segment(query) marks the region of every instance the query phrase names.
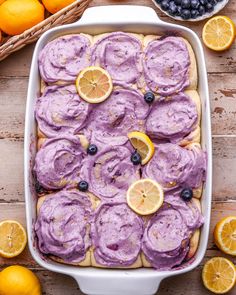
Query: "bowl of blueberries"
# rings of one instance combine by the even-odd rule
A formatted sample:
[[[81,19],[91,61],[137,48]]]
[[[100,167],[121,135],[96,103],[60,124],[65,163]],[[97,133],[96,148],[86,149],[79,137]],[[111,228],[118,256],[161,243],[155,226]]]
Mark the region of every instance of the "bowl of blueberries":
[[[227,4],[229,0],[152,0],[155,5],[166,14],[171,17],[178,20],[187,21],[199,21],[208,18],[217,13]]]

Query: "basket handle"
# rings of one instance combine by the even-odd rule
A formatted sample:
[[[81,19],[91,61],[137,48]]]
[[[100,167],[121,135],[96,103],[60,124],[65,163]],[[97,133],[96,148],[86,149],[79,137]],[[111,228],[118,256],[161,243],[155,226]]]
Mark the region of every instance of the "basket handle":
[[[78,21],[80,24],[107,23],[123,23],[127,24],[134,23],[154,23],[161,22],[154,9],[146,6],[128,5],[110,5],[106,6],[101,6],[93,7],[86,9],[80,20]]]

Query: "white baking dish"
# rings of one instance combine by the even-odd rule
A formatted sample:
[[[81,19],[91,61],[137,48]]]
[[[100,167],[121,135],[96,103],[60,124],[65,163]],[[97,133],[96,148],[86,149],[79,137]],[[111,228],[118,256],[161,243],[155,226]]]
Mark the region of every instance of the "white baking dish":
[[[160,20],[153,9],[141,6],[105,6],[103,7],[96,7],[87,9],[80,21],[76,23],[55,28],[50,30],[42,35],[36,45],[32,61],[29,81],[26,112],[25,129],[24,165],[26,210],[29,247],[32,255],[38,264],[49,270],[69,275],[75,278],[83,292],[87,294],[106,295],[150,295],[156,292],[160,283],[164,278],[187,272],[196,267],[201,261],[203,257],[207,246],[210,220],[212,184],[212,161],[210,111],[208,90],[207,75],[204,56],[201,42],[195,33],[186,27],[167,23]],[[37,61],[40,50],[44,47],[47,42],[61,35],[82,32],[92,34],[119,30],[147,34],[176,34],[185,37],[192,45],[195,52],[198,66],[199,76],[199,86],[198,88],[202,102],[202,146],[207,152],[208,158],[207,177],[203,192],[202,201],[202,209],[205,220],[205,223],[202,229],[200,242],[198,250],[192,262],[182,266],[178,269],[170,271],[157,271],[153,269],[119,270],[74,267],[53,262],[40,255],[35,244],[33,226],[36,216],[36,197],[32,183],[32,167],[36,150],[36,125],[34,117],[34,108],[35,100],[40,90],[40,80]]]

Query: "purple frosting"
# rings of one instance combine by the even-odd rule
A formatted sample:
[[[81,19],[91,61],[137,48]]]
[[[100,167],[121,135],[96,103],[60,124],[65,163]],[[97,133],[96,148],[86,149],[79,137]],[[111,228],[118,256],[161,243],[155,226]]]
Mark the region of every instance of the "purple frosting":
[[[100,66],[108,71],[112,78],[114,82],[127,83],[133,83],[137,82],[141,74],[141,56],[142,46],[140,41],[135,37],[129,34],[122,32],[114,32],[106,35],[95,43],[94,47],[92,48],[91,59],[91,64]]]
[[[90,136],[92,134],[91,138],[91,142],[96,142],[104,144],[117,145],[121,145],[128,141],[127,134],[132,131],[144,131],[145,119],[147,116],[149,111],[149,107],[147,103],[145,103],[143,96],[140,92],[130,88],[125,89],[121,87],[114,89],[111,95],[107,100],[102,103],[95,105],[90,115],[87,130],[86,128],[87,132]]]
[[[130,151],[127,147],[123,146],[109,146],[99,151],[95,156],[87,156],[83,163],[81,170],[81,179],[86,180],[89,184],[89,190],[99,197],[111,198],[119,195],[123,195],[123,199],[126,191],[128,189],[129,185],[140,178],[139,172],[140,166],[134,166],[130,159],[131,155]]]
[[[47,197],[40,208],[35,226],[35,230],[38,238],[38,244],[39,248],[42,253],[56,256],[67,262],[77,263],[83,260],[87,251],[91,244],[89,236],[86,232],[89,225],[91,210],[91,203],[85,194],[75,190],[67,191],[63,190],[51,196]]]
[[[157,145],[155,149],[155,153],[152,159],[146,165],[143,170],[143,177],[150,178],[160,183],[165,191],[175,188],[175,187],[188,186],[192,188],[198,188],[205,179],[206,161],[206,156],[198,144],[193,145],[191,149],[184,148],[174,144],[168,143]]]
[[[156,101],[152,106],[152,108],[146,122],[146,131],[149,136],[154,139],[166,139],[171,142],[176,143],[180,141],[190,133],[195,128],[198,121],[198,114],[196,105],[187,94],[183,93],[179,93],[172,96],[171,99],[167,100]]]
[[[74,85],[68,86],[51,86],[46,88],[42,96],[37,99],[36,103],[35,112],[35,116],[40,129],[47,137],[53,137],[65,134],[73,134],[77,133],[80,129],[84,127],[87,118],[90,110],[90,105],[80,98],[78,94]]]
[[[167,96],[180,91],[189,86],[189,76],[190,59],[187,47],[183,40],[177,37],[167,37],[163,39],[156,39],[150,42],[145,50],[144,55],[143,64],[145,79],[148,86],[151,90],[163,96]]]
[[[73,136],[67,136],[66,138],[62,137],[57,138],[48,140],[44,143],[36,155],[35,162],[34,170],[38,181],[44,188],[49,189],[59,189],[63,188],[67,186],[71,187],[75,187],[79,181],[79,177],[82,161],[85,156],[85,152],[80,143],[80,141],[77,137]]]
[[[143,223],[141,218],[137,215],[124,203],[115,203],[113,204],[103,204],[97,211],[95,215],[94,222],[92,225],[92,241],[95,248],[94,255],[97,262],[98,263],[107,267],[128,266],[135,262],[140,252],[142,236],[143,234]]]
[[[165,195],[165,203],[155,214],[149,221],[143,235],[142,249],[147,259],[154,268],[161,270],[168,270],[182,263],[186,256],[189,250],[189,239],[196,229],[200,228],[203,223],[203,218],[200,211],[192,201],[188,202],[185,202],[179,197],[180,191]]]
[[[85,35],[81,34],[77,34],[75,35],[69,35],[58,38],[48,43],[41,51],[39,57],[39,68],[42,79],[46,82],[69,81],[74,81],[81,70],[90,65],[90,59],[89,61],[90,54],[90,41]]]

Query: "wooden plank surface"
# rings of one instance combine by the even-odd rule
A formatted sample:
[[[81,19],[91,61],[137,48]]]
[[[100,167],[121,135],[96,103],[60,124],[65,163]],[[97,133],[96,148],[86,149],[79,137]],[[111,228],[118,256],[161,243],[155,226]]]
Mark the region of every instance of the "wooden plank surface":
[[[204,260],[198,268],[188,274],[163,280],[158,294],[167,295],[200,295],[211,294],[206,291],[201,282],[201,271],[204,261],[210,257],[218,255],[224,256],[217,250],[212,238],[212,231],[217,221],[224,216],[235,214],[236,206],[236,105],[236,42],[230,50],[222,53],[216,53],[204,48],[207,64],[211,104],[213,140],[213,202],[211,228],[207,252]],[[0,173],[0,220],[7,218],[17,219],[25,225],[25,211],[23,183],[23,146],[25,105],[30,65],[32,55],[35,44],[30,44],[0,63],[0,151],[0,162],[1,166]],[[50,295],[82,295],[76,283],[72,278],[45,270],[35,263],[27,248],[20,256],[14,259],[0,259],[0,269],[12,264],[19,264],[27,266],[37,274],[43,286],[43,294]],[[149,0],[141,0],[137,1],[129,0],[93,0],[90,6],[114,4],[128,4],[147,5],[154,8],[153,3]],[[236,22],[236,0],[231,0],[222,13],[229,16]],[[182,24],[193,29],[201,39],[201,32],[204,21],[194,24],[186,23]],[[156,8],[158,14],[164,21],[175,22],[162,13]],[[228,294],[233,295],[235,290]],[[236,264],[236,259],[232,259]]]

